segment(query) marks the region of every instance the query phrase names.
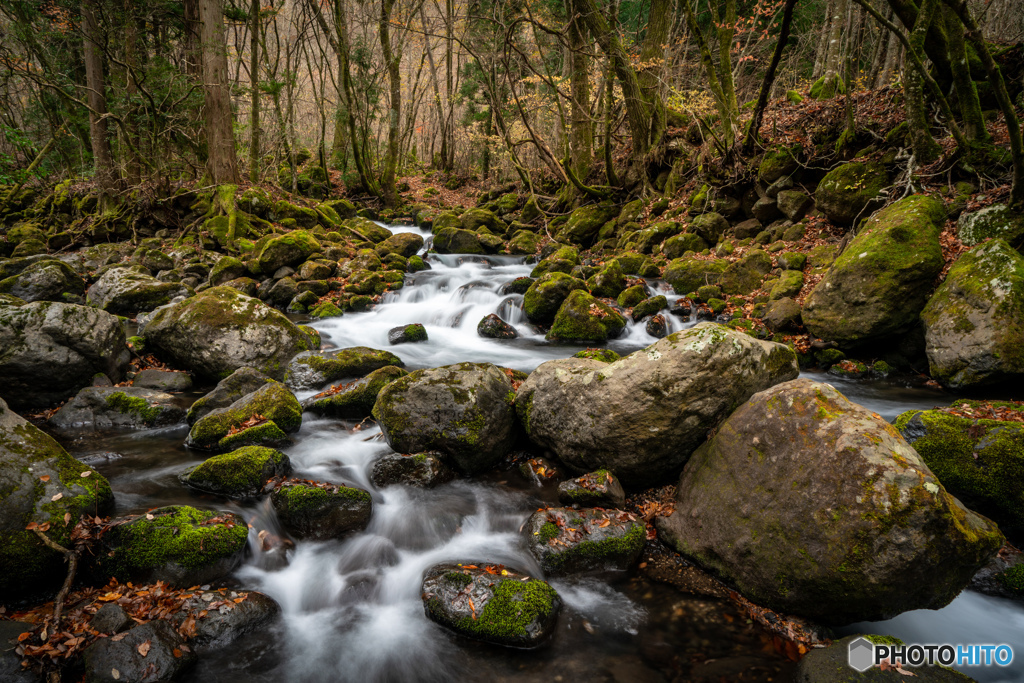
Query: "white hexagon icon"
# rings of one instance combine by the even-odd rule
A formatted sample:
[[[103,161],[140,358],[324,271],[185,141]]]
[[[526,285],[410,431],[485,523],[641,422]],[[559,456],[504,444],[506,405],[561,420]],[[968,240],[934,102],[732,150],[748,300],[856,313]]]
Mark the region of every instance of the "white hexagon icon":
[[[874,646],[870,641],[863,637],[858,637],[850,642],[848,646],[848,662],[849,666],[859,672],[864,672],[871,668],[874,664]]]

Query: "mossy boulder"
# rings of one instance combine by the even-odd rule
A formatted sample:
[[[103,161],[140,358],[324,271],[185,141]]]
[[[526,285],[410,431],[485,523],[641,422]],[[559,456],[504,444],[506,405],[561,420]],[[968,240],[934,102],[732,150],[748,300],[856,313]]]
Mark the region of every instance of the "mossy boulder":
[[[423,238],[418,234],[411,232],[404,232],[392,235],[379,244],[375,250],[378,255],[382,257],[388,254],[398,254],[406,258],[410,257],[418,253],[423,248],[424,242]]]
[[[85,281],[73,268],[65,263],[54,259],[46,259],[33,263],[15,275],[0,280],[0,293],[16,297],[26,302],[43,301],[60,301],[70,303],[80,303],[86,289]]]
[[[947,490],[973,509],[993,519],[1014,542],[1024,539],[1024,423],[979,417],[974,418],[962,416],[974,412],[971,401],[959,401],[952,404],[959,414],[942,410],[908,411],[900,415],[895,422],[897,428]],[[979,410],[978,415],[992,415],[984,410]]]
[[[845,85],[843,80],[836,72],[829,75],[827,74],[822,76],[812,84],[809,93],[811,99],[819,100],[826,99],[831,99],[837,95],[845,94]]]
[[[201,510],[187,506],[169,506],[125,518],[107,531],[102,540],[104,552],[98,552],[92,573],[102,583],[112,576],[123,582],[149,583],[163,581],[175,587],[186,587],[209,583],[228,575],[242,562],[247,548],[248,528],[244,519],[235,513]]]
[[[256,391],[272,380],[269,376],[253,368],[243,367],[238,369],[217,384],[213,390],[194,402],[189,409],[186,418],[189,425],[193,425],[200,418],[219,408],[225,408],[243,397]]]
[[[0,306],[0,397],[16,409],[47,408],[74,395],[81,388],[91,385],[95,375],[102,373],[113,383],[120,382],[130,359],[123,325],[115,315],[89,307],[53,302],[35,302],[18,306]]]
[[[34,533],[25,528],[30,524],[48,524],[47,536],[66,547],[71,545],[70,536],[81,515],[105,515],[113,509],[114,499],[108,481],[94,470],[73,458],[51,437],[19,416],[0,399],[0,570],[0,601],[9,605],[37,592],[52,593],[58,589],[67,572],[63,556],[44,545]]]
[[[995,204],[974,212],[962,214],[959,218],[957,224],[958,237],[966,246],[973,246],[989,238],[1000,238],[1016,249],[1020,249],[1024,244],[1024,216],[1012,210],[1004,204]]]
[[[321,541],[341,538],[366,528],[372,512],[372,499],[368,492],[359,488],[342,485],[323,483],[302,483],[287,481],[271,493],[271,502],[284,529],[295,538]]]
[[[677,294],[684,295],[697,290],[700,286],[717,284],[721,281],[722,273],[729,267],[729,262],[722,259],[707,260],[690,257],[685,257],[671,261],[666,267],[663,273],[663,279],[671,285]]]
[[[193,385],[188,373],[177,371],[149,368],[138,373],[133,380],[133,386],[137,388],[152,389],[165,392],[181,392],[190,390]]]
[[[593,243],[601,227],[618,216],[621,208],[610,202],[603,202],[599,204],[580,207],[572,212],[564,226],[559,232],[557,238],[559,242],[588,246]]]
[[[668,239],[682,232],[684,226],[674,221],[660,221],[647,228],[638,231],[626,237],[620,239],[620,246],[634,245],[635,250],[641,253],[651,253],[656,250],[656,247]]]
[[[943,257],[939,236],[945,217],[942,201],[932,197],[917,195],[899,201],[874,215],[849,244],[807,298],[803,310],[803,322],[811,333],[820,338],[835,341],[842,345],[852,345],[883,338],[906,331],[916,325],[943,265]]]
[[[648,298],[649,293],[647,287],[643,284],[636,284],[624,290],[618,295],[617,300],[618,305],[624,308],[631,308]]]
[[[344,311],[333,302],[326,301],[314,306],[309,312],[311,318],[318,320],[341,317],[344,315]]]
[[[464,637],[493,644],[518,648],[536,647],[546,641],[554,631],[561,603],[558,593],[546,582],[501,566],[476,561],[463,564],[456,563],[436,565],[427,570],[420,590],[426,614],[429,619]]]
[[[492,313],[484,317],[479,323],[477,327],[477,332],[479,336],[487,338],[500,339],[511,339],[519,337],[518,333],[514,327],[500,318],[497,314]]]
[[[778,254],[777,259],[779,267],[785,270],[803,271],[808,261],[806,254],[799,252],[785,252]]]
[[[729,223],[723,216],[717,213],[712,212],[700,215],[693,219],[690,226],[690,232],[701,238],[710,245],[716,244],[721,236],[729,229]]]
[[[505,225],[495,213],[487,209],[481,208],[473,208],[463,213],[460,218],[460,225],[462,229],[475,233],[479,232],[483,228],[496,233],[502,233],[505,229]]]
[[[508,254],[519,255],[526,255],[535,254],[541,241],[541,236],[536,233],[526,230],[520,230],[513,235],[512,239],[508,243],[507,248]]]
[[[247,275],[248,269],[242,261],[236,258],[229,256],[225,256],[218,260],[211,270],[209,276],[209,282],[211,286],[217,286]]]
[[[422,488],[430,488],[454,480],[458,474],[446,463],[444,454],[437,452],[415,454],[407,454],[389,453],[384,455],[374,463],[371,472],[371,479],[375,486],[382,487],[394,485],[407,485]]]
[[[87,299],[88,304],[114,314],[129,317],[135,317],[141,312],[148,312],[169,303],[176,297],[190,296],[194,293],[191,287],[180,283],[170,282],[161,282],[138,267],[114,268],[106,271],[88,290]]]
[[[546,339],[569,342],[601,342],[619,337],[627,325],[625,318],[616,311],[583,290],[573,290],[558,309]]]
[[[342,227],[351,233],[354,238],[378,244],[391,237],[393,233],[386,228],[367,218],[361,216],[357,216],[352,218],[347,219],[342,222]]]
[[[874,210],[882,206],[885,200],[879,195],[883,189],[889,185],[889,175],[884,165],[873,162],[848,162],[830,171],[819,183],[815,192],[816,207],[833,223],[843,226],[852,226],[856,218],[865,219]]]
[[[433,246],[440,254],[482,254],[487,253],[476,233],[458,228],[443,228],[436,232],[433,241]]]
[[[256,258],[261,272],[267,275],[271,275],[280,268],[285,266],[296,267],[314,254],[321,251],[322,247],[313,234],[305,230],[295,230],[281,236],[272,238],[265,243]]]
[[[396,327],[389,330],[388,335],[388,340],[391,345],[396,345],[406,343],[416,343],[428,341],[428,336],[424,326],[418,322]]]
[[[550,508],[532,514],[523,527],[522,533],[528,548],[549,577],[591,571],[626,571],[638,560],[646,539],[646,530],[643,522],[631,513],[613,509],[594,509]]]
[[[659,277],[661,273],[650,257],[634,252],[620,252],[615,259],[624,273],[629,274],[635,274],[644,277]]]
[[[577,478],[568,480],[558,484],[558,498],[560,503],[567,506],[576,507],[621,508],[625,505],[625,493],[621,484],[615,476],[608,470],[598,470]]]
[[[283,200],[279,200],[272,205],[267,215],[268,219],[280,223],[291,219],[297,227],[305,229],[313,229],[318,223],[319,219],[316,211],[312,209],[294,204]]]
[[[1024,258],[1004,240],[997,238],[976,246],[958,259],[920,314],[925,327],[926,348],[931,376],[948,386],[959,388],[1019,380],[1024,374],[1024,347],[1020,344],[1024,336]]]
[[[802,271],[788,270],[784,270],[781,274],[769,293],[769,300],[773,301],[788,297],[791,298],[797,296],[803,287],[804,281],[804,277]]]
[[[254,392],[244,396],[225,408],[215,409],[194,423],[185,442],[187,447],[205,450],[231,450],[244,445],[274,445],[282,443],[288,434],[298,430],[302,421],[302,409],[297,399],[284,385],[278,382],[269,382]]]
[[[654,315],[663,310],[668,308],[668,303],[666,297],[662,295],[658,295],[644,300],[635,305],[632,311],[632,317],[634,321],[638,321],[650,315]]]
[[[314,388],[342,379],[363,377],[374,371],[387,366],[404,367],[404,362],[397,356],[390,352],[366,347],[350,347],[327,352],[299,354],[290,362],[285,382],[295,390]]]
[[[564,463],[582,473],[606,468],[628,485],[650,484],[677,473],[689,456],[706,438],[707,431],[754,393],[797,376],[798,368],[794,351],[782,345],[763,341],[714,323],[704,323],[670,335],[652,345],[609,364],[575,358],[544,362],[531,374],[516,393],[516,410],[532,442],[555,452]]]
[[[708,248],[708,244],[701,236],[691,233],[682,233],[666,239],[662,247],[662,254],[669,259],[675,259],[680,258],[688,252],[693,252],[698,253]]]
[[[288,362],[298,353],[312,349],[316,346],[303,331],[283,314],[264,303],[227,286],[218,286],[206,290],[182,302],[159,309],[144,328],[147,344],[159,354],[179,367],[190,370],[203,379],[221,380],[242,366],[252,367],[276,379],[283,378]]]
[[[178,476],[181,483],[196,490],[235,499],[252,499],[259,495],[269,480],[275,477],[290,475],[291,465],[288,456],[274,449],[257,446],[246,446],[231,452],[214,456],[197,465],[190,467]]]
[[[785,297],[771,301],[765,309],[764,320],[769,329],[775,332],[796,331],[802,324],[800,305],[792,298]]]
[[[186,412],[177,402],[173,395],[157,390],[131,386],[133,387],[87,387],[66,403],[48,419],[48,424],[61,429],[80,428],[105,429],[116,428],[148,428],[168,426],[180,423],[184,420]]]
[[[527,290],[524,296],[524,311],[531,322],[544,325],[551,324],[554,320],[556,314],[564,301],[574,291],[588,289],[584,281],[564,273],[555,272],[544,275],[533,282]]]
[[[494,466],[512,447],[515,418],[512,402],[515,394],[509,377],[495,365],[464,362],[443,367],[416,371],[385,386],[378,396],[372,412],[391,448],[401,453],[415,453],[434,450],[446,453],[460,470],[471,474],[483,472]]]
[[[833,624],[886,619],[908,610],[942,608],[965,588],[974,574],[1000,549],[1004,539],[993,522],[965,508],[944,487],[892,425],[870,411],[849,401],[831,386],[797,378],[754,395],[718,427],[717,433],[694,453],[680,477],[674,513],[656,520],[660,535],[674,548],[739,590],[748,599],[774,610]]]
[[[798,144],[788,148],[781,147],[768,150],[764,155],[758,169],[758,178],[769,185],[783,177],[791,174],[799,168],[798,160],[802,152],[802,148]]]
[[[604,298],[616,298],[625,288],[625,277],[617,261],[613,259],[604,265],[599,272],[588,279],[587,284],[591,292],[595,297]]]
[[[387,385],[408,373],[399,367],[391,365],[374,370],[365,377],[350,384],[341,386],[338,390],[332,389],[305,400],[302,404],[304,409],[318,415],[346,419],[361,419],[369,416],[380,392]]]
[[[764,278],[773,268],[771,256],[762,249],[754,249],[738,260],[729,264],[723,272],[717,284],[721,287],[722,292],[726,294],[747,294],[759,288]]]

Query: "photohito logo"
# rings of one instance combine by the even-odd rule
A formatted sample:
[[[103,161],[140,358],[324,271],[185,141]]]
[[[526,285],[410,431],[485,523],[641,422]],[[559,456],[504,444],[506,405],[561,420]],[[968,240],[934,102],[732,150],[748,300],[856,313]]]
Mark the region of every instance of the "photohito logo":
[[[858,637],[850,642],[848,648],[848,665],[859,672],[863,672],[886,661],[891,665],[912,666],[932,665],[939,664],[945,666],[1009,666],[1013,660],[1013,649],[1007,644],[975,644],[967,645],[937,644],[876,644],[864,637]]]

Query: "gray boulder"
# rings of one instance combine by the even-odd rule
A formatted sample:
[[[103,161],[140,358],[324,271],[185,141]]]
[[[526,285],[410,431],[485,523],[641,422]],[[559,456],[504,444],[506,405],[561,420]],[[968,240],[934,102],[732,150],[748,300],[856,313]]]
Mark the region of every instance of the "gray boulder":
[[[87,295],[87,304],[118,315],[134,317],[141,312],[148,312],[169,303],[175,298],[181,296],[190,296],[195,292],[185,284],[170,282],[163,282],[153,277],[143,268],[137,267],[113,268],[106,271],[89,289]]]
[[[456,473],[444,460],[443,454],[434,452],[407,455],[395,453],[386,454],[374,463],[371,473],[371,479],[375,486],[382,487],[400,484],[426,488],[430,488],[452,480],[456,477]]]
[[[316,353],[302,353],[294,357],[289,364],[284,382],[294,390],[315,388],[341,379],[363,377],[381,368],[391,366],[402,368],[405,363],[397,356],[390,352],[366,347],[350,347],[332,351]]]
[[[84,658],[87,683],[117,683],[151,681],[169,681],[179,677],[199,660],[197,655],[188,647],[180,634],[167,621],[155,620],[134,627],[126,632],[122,639],[104,638],[97,641],[84,650]]]
[[[178,392],[187,391],[192,388],[192,382],[190,376],[185,372],[161,370],[153,368],[149,368],[138,373],[132,382],[134,387],[153,389],[168,392]]]
[[[68,398],[82,388],[90,385],[95,374],[105,374],[113,383],[120,381],[130,359],[124,329],[116,316],[89,307],[53,302],[36,302],[20,306],[0,306],[0,396],[16,409],[45,407]]]
[[[249,367],[242,367],[218,383],[213,390],[194,402],[188,411],[187,420],[190,426],[202,417],[219,408],[226,408],[239,399],[257,390],[267,383],[274,380],[261,372]]]
[[[642,350],[611,363],[575,358],[549,361],[539,366],[519,388],[514,402],[521,421],[532,441],[555,452],[563,462],[583,473],[606,468],[629,485],[654,483],[677,473],[693,451],[705,440],[707,432],[750,396],[773,385],[797,377],[798,368],[794,352],[784,345],[766,342],[714,323],[705,323],[671,335]]]
[[[63,429],[89,427],[96,429],[125,428],[149,428],[173,425],[183,422],[187,410],[177,404],[174,396],[157,390],[134,387],[88,387],[82,390],[48,419],[50,426]]]
[[[86,288],[85,281],[68,265],[56,259],[47,258],[33,263],[17,274],[0,281],[0,294],[6,294],[17,297],[27,302],[42,301],[60,301],[79,304]]]
[[[523,527],[522,534],[529,549],[549,576],[570,574],[591,571],[627,570],[637,561],[646,540],[646,530],[643,522],[633,514],[615,509],[596,509],[550,508],[533,513]]]
[[[674,548],[735,587],[755,603],[783,612],[835,624],[886,619],[908,610],[942,608],[955,597],[1004,542],[996,524],[967,509],[942,486],[911,446],[883,418],[853,403],[829,385],[798,378],[756,394],[725,421],[711,439],[695,452],[679,480],[675,512],[657,520],[660,535]]]
[[[512,404],[514,393],[510,379],[501,369],[488,363],[465,363],[424,370],[418,370],[387,385],[379,394],[372,412],[390,446],[399,453],[416,453],[436,449],[449,455],[459,469],[467,473],[479,473],[490,469],[511,449],[515,416]]]
[[[239,399],[227,407],[213,410],[195,422],[192,426],[186,441],[187,447],[208,450],[228,451],[247,445],[276,445],[285,442],[288,434],[295,432],[301,427],[302,409],[297,399],[283,384],[273,381],[264,384],[258,390]]]
[[[957,224],[958,237],[966,246],[973,246],[980,243],[989,238],[995,238],[1002,239],[1015,248],[1021,247],[1024,242],[1024,216],[1012,210],[1004,204],[995,204],[974,212],[962,214],[959,218]]]

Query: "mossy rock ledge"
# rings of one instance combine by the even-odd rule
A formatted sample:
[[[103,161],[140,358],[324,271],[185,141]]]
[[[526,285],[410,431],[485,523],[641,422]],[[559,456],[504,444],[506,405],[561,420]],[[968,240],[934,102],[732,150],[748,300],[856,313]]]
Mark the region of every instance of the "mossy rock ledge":
[[[479,561],[435,565],[426,572],[421,589],[426,617],[463,637],[509,647],[530,648],[543,644],[553,633],[562,602],[556,591],[547,583],[517,571]]]
[[[672,547],[730,585],[757,604],[827,624],[840,624],[887,619],[908,610],[942,608],[958,595],[1005,542],[995,523],[962,506],[944,487],[892,424],[848,400],[831,386],[799,378],[756,394],[722,423],[715,435],[695,452],[684,469],[678,485],[675,512],[655,520],[661,537]]]
[[[578,343],[583,342],[601,342],[619,337],[626,327],[626,319],[620,314],[609,306],[583,290],[576,290],[571,292],[562,304],[556,314],[550,330],[546,336],[547,340]]]
[[[194,423],[186,440],[186,447],[203,450],[230,451],[246,445],[280,445],[287,442],[287,435],[299,430],[302,420],[302,408],[295,396],[280,382],[270,382],[250,394],[244,396],[225,408],[215,409]]]
[[[70,534],[81,515],[109,514],[115,504],[108,481],[93,469],[74,459],[51,437],[19,416],[0,399],[0,602],[11,604],[33,593],[56,591],[65,577],[66,567],[63,556],[44,545],[33,532],[25,529],[29,523],[50,524],[49,537],[66,546],[70,540]],[[65,523],[64,515],[71,514],[70,522]]]
[[[271,502],[284,529],[293,536],[300,539],[321,540],[337,539],[366,528],[372,512],[372,499],[368,492],[360,488],[323,483],[311,484],[285,482],[271,493]]]
[[[177,404],[175,396],[161,391],[139,387],[86,387],[48,419],[48,424],[59,429],[84,428],[100,429],[119,428],[149,428],[173,425],[184,421],[186,410]]]
[[[646,530],[642,520],[630,513],[614,509],[594,509],[551,508],[533,513],[523,527],[522,534],[530,551],[540,563],[548,576],[564,575],[592,571],[626,571],[637,561],[646,540]]]
[[[257,446],[246,446],[232,452],[214,456],[197,465],[190,467],[179,476],[179,480],[185,485],[202,492],[211,493],[235,499],[249,499],[257,497],[270,479],[280,476],[288,476],[291,472],[291,465],[288,456],[274,449]]]
[[[532,442],[554,451],[563,462],[581,473],[607,468],[627,485],[652,484],[678,473],[692,451],[704,441],[709,430],[756,392],[798,376],[796,356],[787,346],[755,339],[748,335],[714,323],[702,323],[687,330],[671,334],[648,347],[610,363],[579,357],[543,362],[520,387],[514,399],[519,418]]]
[[[510,379],[502,370],[491,363],[464,363],[416,371],[389,384],[380,392],[372,412],[391,448],[400,453],[415,453],[436,450],[446,453],[461,471],[471,474],[483,472],[494,466],[512,447],[515,418],[513,403],[515,395]]]
[[[361,419],[369,416],[381,390],[390,383],[409,374],[404,370],[395,366],[385,366],[350,384],[342,386],[340,391],[329,390],[302,401],[303,409],[321,416],[349,419]]]

